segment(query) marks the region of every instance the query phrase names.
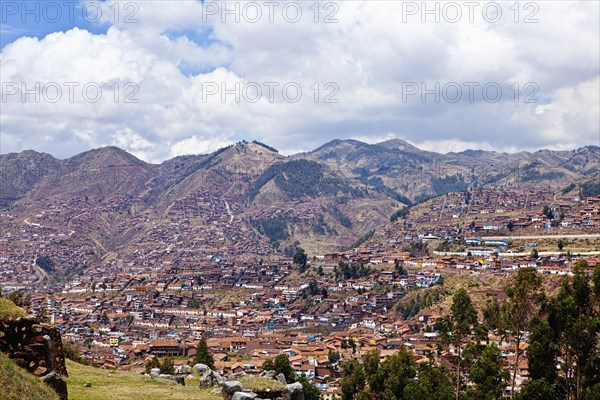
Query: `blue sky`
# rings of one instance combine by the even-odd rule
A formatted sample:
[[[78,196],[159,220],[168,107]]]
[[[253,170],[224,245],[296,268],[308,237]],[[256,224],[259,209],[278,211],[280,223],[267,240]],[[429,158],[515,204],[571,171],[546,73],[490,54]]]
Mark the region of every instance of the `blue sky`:
[[[65,5],[66,1],[0,1],[1,16],[1,25],[0,48],[24,36],[35,37],[40,39],[51,33],[65,31],[77,27],[98,34],[106,33],[110,24],[101,22],[90,22],[96,19],[94,12],[95,8],[89,7],[89,13],[84,15],[83,3]],[[88,18],[83,17],[88,15]]]

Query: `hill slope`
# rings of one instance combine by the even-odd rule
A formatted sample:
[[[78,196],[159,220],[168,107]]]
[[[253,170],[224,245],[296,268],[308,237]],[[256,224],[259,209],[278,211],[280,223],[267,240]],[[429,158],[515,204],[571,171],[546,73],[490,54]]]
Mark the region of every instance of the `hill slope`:
[[[33,375],[21,368],[17,366],[4,354],[0,352],[0,377],[1,397],[4,400],[58,400],[58,395],[48,386]]]

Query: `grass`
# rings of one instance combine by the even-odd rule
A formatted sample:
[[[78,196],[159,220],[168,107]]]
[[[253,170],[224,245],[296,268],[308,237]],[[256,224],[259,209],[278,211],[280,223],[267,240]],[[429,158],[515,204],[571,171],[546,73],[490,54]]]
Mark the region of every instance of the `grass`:
[[[267,379],[265,378],[245,376],[240,378],[239,380],[246,389],[255,390],[276,389],[283,389],[284,385],[279,382],[272,379]]]
[[[27,316],[27,313],[21,308],[17,306],[9,300],[0,297],[0,320],[14,319]]]
[[[48,386],[36,377],[23,369],[17,366],[5,355],[0,352],[0,397],[4,400],[58,400],[57,394]]]
[[[173,382],[162,379],[152,379],[140,374],[126,372],[105,370],[86,366],[67,360],[67,369],[70,375],[67,381],[70,400],[161,400],[165,399],[176,400],[187,400],[191,399],[202,400],[215,400],[222,399],[221,395],[211,393],[211,389],[204,390],[198,387],[198,380],[187,381],[185,388]],[[90,388],[85,387],[86,382],[92,383]]]

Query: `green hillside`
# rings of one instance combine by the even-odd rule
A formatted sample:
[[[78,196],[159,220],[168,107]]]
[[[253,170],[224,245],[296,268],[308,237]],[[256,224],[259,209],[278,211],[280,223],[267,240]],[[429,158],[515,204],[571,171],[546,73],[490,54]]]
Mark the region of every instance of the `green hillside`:
[[[0,397],[4,400],[58,400],[57,394],[48,386],[42,382],[36,377],[23,369],[17,366],[4,354],[0,353],[0,388]]]

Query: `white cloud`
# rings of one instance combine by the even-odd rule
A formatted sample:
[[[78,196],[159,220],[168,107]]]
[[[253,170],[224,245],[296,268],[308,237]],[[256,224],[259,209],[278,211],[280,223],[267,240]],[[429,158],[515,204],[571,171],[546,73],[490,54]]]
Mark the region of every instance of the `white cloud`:
[[[41,39],[22,38],[6,46],[0,55],[3,89],[8,99],[2,103],[2,153],[33,148],[64,157],[104,144],[116,144],[147,160],[156,161],[181,154],[211,151],[240,139],[257,139],[283,149],[308,150],[334,138],[356,138],[372,143],[398,136],[431,150],[463,150],[468,147],[500,150],[597,144],[600,127],[599,95],[598,2],[541,2],[536,24],[514,23],[506,2],[502,21],[490,25],[479,16],[473,24],[464,19],[459,24],[422,22],[416,17],[402,24],[402,2],[374,1],[340,2],[334,24],[315,23],[312,2],[301,2],[304,17],[296,24],[286,22],[278,8],[274,24],[268,21],[265,8],[260,23],[234,22],[231,14],[221,23],[222,14],[207,16],[199,2],[139,2],[138,23],[124,23],[123,16],[103,34],[93,34],[80,28],[51,34]],[[405,103],[402,94],[405,82],[429,83],[498,82],[504,89],[500,103],[462,101],[458,103],[435,102],[431,95],[422,103],[418,94]],[[98,83],[104,91],[99,103],[86,102],[81,96],[71,103],[65,94],[56,104],[47,101],[33,102],[30,94],[24,104],[18,94],[7,96],[7,84],[58,82]],[[231,93],[222,103],[220,93],[202,97],[203,89],[212,84],[244,87],[260,86],[264,96],[255,104],[243,96],[238,103]],[[540,89],[536,96],[547,100],[549,105],[523,104],[523,84],[536,81]],[[282,101],[281,86],[294,81],[301,86],[303,96],[297,104]],[[279,82],[274,103],[268,100],[266,82]],[[509,86],[520,83],[520,102],[514,103]],[[339,103],[324,104],[323,99],[330,93]],[[111,3],[105,3],[105,23],[112,23],[108,11]],[[335,93],[323,85],[332,81],[340,90]],[[125,95],[138,99],[138,103],[124,103]],[[120,86],[118,102],[114,99],[116,81]],[[319,88],[319,102],[314,102],[315,88]],[[128,81],[137,85],[125,90]],[[321,9],[320,20],[328,13]]]

